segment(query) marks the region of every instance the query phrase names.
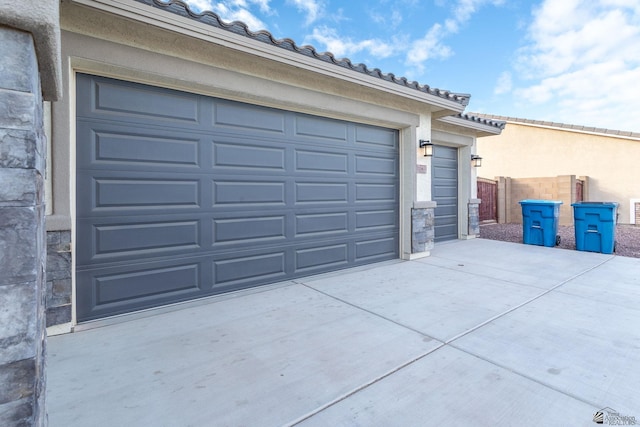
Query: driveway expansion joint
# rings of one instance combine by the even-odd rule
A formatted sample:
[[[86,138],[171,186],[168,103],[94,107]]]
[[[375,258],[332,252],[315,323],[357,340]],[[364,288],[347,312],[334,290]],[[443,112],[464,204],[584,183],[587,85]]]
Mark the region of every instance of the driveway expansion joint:
[[[440,342],[443,341],[431,336],[430,336],[419,330],[407,325],[382,315],[373,311],[360,306],[343,299],[337,297],[326,292],[320,290],[312,286],[302,282],[295,282],[309,289],[335,300],[364,312],[392,323],[405,329],[412,331],[432,340]]]
[[[338,397],[291,422],[283,425],[286,427],[293,427],[329,408],[362,391],[403,369],[417,362],[427,356],[446,346],[443,342],[436,347],[412,359],[369,381]]]
[[[500,368],[566,396],[598,409],[597,404],[552,386],[525,374],[469,351],[456,346],[454,342],[467,335],[529,304],[554,291],[569,282],[597,268],[610,261],[614,257],[611,257],[562,281],[556,285],[525,301],[443,342],[416,329],[404,324],[323,291],[301,281],[292,281],[295,283],[352,307],[399,326],[441,343],[434,348],[406,362],[338,397],[291,422],[284,426],[293,427],[362,391],[419,361],[429,355],[447,346]]]

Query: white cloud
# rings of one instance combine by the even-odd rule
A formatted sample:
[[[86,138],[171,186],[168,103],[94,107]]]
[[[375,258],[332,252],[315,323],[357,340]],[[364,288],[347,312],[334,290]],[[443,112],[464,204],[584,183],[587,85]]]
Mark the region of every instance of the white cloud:
[[[391,24],[392,28],[396,28],[397,27],[402,23],[403,19],[402,13],[401,12],[397,10],[393,10],[391,14]]]
[[[273,12],[270,7],[269,2],[271,0],[250,0],[250,3],[256,4],[263,13],[269,14],[273,14]]]
[[[442,43],[443,31],[441,24],[434,24],[423,38],[414,41],[411,45],[406,57],[406,64],[412,68],[415,72],[422,73],[424,70],[424,63],[431,59],[445,59],[451,56],[453,52],[450,47]]]
[[[369,11],[369,17],[374,23],[378,24],[382,27],[389,27],[395,29],[402,23],[404,18],[401,11],[395,9],[390,12],[385,8],[383,12]]]
[[[496,83],[494,90],[494,94],[498,95],[507,93],[511,92],[513,85],[511,72],[505,71],[499,77]]]
[[[188,0],[185,2],[189,5],[192,10],[200,12],[201,11],[208,11],[213,10],[213,1],[209,0]]]
[[[250,11],[251,5],[256,5],[262,13],[269,14],[274,14],[270,8],[269,3],[270,0],[226,0],[215,2],[212,0],[187,0],[188,5],[194,10],[200,12],[207,11],[211,11],[217,14],[223,21],[227,22],[238,21],[242,22],[248,26],[250,30],[255,31],[266,29],[266,25],[254,14]]]
[[[481,8],[487,4],[491,4],[495,6],[499,6],[503,4],[505,0],[458,0],[453,7],[453,16],[445,21],[445,28],[451,33],[458,33],[460,26],[467,22],[472,16],[475,13]]]
[[[447,36],[458,33],[460,29],[479,9],[487,4],[491,4],[497,6],[503,4],[505,0],[459,0],[452,6],[452,16],[445,20],[443,24],[438,23],[433,25],[424,37],[413,42],[411,48],[407,53],[405,63],[411,68],[407,74],[423,73],[425,68],[425,62],[431,59],[445,59],[453,55],[454,53],[451,47],[447,46],[444,42]]]
[[[324,9],[324,4],[322,0],[287,0],[287,3],[293,4],[298,10],[306,14],[306,25],[309,25],[319,19]]]
[[[340,36],[335,29],[323,26],[314,28],[312,34],[305,39],[305,43],[313,44],[312,41],[315,41],[325,46],[328,51],[338,58],[351,56],[357,53],[366,52],[377,58],[385,58],[393,54],[393,46],[380,40],[374,39],[368,39],[360,41],[354,41],[348,37]]]
[[[262,30],[266,29],[266,25],[258,18],[246,9],[239,9],[229,14],[230,20],[244,22],[250,30],[255,31]]]
[[[514,92],[520,103],[538,105],[549,103],[557,107],[555,121],[635,131],[640,130],[637,113],[640,108],[640,56],[637,52],[640,45],[640,2],[627,0],[568,0],[558,1],[546,0],[534,13],[534,19],[529,28],[530,44],[520,51],[516,69],[523,81]]]

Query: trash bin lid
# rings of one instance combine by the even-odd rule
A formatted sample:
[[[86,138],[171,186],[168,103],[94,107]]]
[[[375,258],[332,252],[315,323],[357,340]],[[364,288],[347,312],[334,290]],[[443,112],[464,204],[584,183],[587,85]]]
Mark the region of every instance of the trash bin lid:
[[[572,206],[588,206],[607,207],[616,207],[620,204],[616,202],[606,202],[586,201],[582,201],[578,202],[572,203]]]
[[[518,202],[522,205],[525,204],[540,204],[547,205],[551,204],[556,205],[563,204],[563,202],[561,201],[551,200],[531,199],[525,199]]]

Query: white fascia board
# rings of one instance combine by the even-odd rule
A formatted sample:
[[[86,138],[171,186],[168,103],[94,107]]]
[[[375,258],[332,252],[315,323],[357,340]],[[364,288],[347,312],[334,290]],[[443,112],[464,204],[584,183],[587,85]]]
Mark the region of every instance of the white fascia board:
[[[478,136],[484,136],[497,135],[501,134],[502,130],[500,128],[473,121],[468,120],[461,118],[453,116],[445,117],[437,119],[439,121],[479,132]]]
[[[141,22],[227,47],[236,50],[321,74],[378,90],[397,95],[420,102],[428,104],[436,110],[441,109],[449,110],[455,113],[462,112],[466,107],[458,102],[426,93],[391,82],[308,57],[302,54],[291,51],[205,24],[201,22],[139,3],[132,0],[72,0],[73,2]]]

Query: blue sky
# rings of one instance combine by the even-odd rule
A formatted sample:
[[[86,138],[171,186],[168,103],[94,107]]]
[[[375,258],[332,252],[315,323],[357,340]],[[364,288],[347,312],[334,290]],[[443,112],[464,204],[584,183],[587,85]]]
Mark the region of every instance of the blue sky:
[[[194,11],[210,10],[218,14],[224,21],[243,21],[252,30],[267,30],[277,38],[291,38],[299,45],[310,44],[320,52],[328,51],[340,57],[438,88],[472,95],[467,111],[640,132],[640,0],[311,0],[187,0]]]

